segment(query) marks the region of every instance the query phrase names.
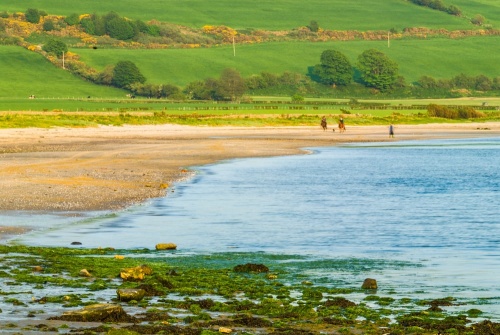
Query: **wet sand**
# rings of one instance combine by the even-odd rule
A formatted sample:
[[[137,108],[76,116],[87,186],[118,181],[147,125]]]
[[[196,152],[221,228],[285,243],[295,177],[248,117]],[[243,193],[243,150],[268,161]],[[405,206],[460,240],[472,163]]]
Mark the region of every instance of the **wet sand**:
[[[500,136],[500,123],[463,123],[459,124],[395,125],[395,138],[389,138],[387,126],[348,126],[345,134],[330,130],[324,131],[319,127],[197,127],[173,125],[81,128],[52,128],[0,129],[0,211],[79,211],[116,209],[164,195],[172,183],[188,176],[190,167],[235,158],[273,156],[307,153],[303,148],[336,145],[341,143],[383,141]]]

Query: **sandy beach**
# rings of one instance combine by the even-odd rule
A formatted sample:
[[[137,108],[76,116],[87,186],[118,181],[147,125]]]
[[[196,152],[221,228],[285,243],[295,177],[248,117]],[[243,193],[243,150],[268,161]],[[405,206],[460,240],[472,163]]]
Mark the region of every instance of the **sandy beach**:
[[[117,209],[154,197],[161,197],[172,183],[186,177],[191,167],[234,158],[272,156],[307,153],[303,148],[335,145],[343,143],[379,141],[500,136],[500,123],[463,123],[459,124],[403,125],[395,127],[396,136],[391,140],[388,135],[388,128],[384,126],[348,126],[346,133],[324,131],[319,127],[270,127],[248,128],[226,127],[197,127],[173,125],[82,128],[18,129],[0,129],[0,211],[76,211]]]

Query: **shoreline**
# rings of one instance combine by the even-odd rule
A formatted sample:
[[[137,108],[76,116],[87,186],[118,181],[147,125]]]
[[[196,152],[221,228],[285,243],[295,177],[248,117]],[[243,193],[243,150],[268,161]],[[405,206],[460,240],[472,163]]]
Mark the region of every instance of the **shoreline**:
[[[33,193],[46,195],[35,205],[50,207],[62,194],[76,199],[67,199],[62,205],[81,204],[82,208],[74,211],[39,209],[40,213],[55,213],[63,215],[76,215],[87,210],[87,206],[101,201],[101,205],[115,204],[117,209],[149,199],[140,196],[172,191],[160,185],[169,177],[174,178],[169,184],[190,176],[190,167],[219,162],[225,159],[302,154],[311,153],[308,148],[360,142],[397,142],[401,141],[476,138],[500,138],[500,123],[490,124],[396,126],[396,139],[389,139],[387,127],[348,127],[348,134],[325,132],[315,127],[291,128],[215,128],[173,126],[121,127],[101,127],[93,129],[33,129],[0,131],[0,183],[4,199],[15,195],[4,186],[9,183],[24,191],[20,195],[29,199]],[[218,325],[229,326],[235,331],[262,332],[262,328],[236,323],[241,312],[203,322],[183,323],[182,313],[191,314],[190,306],[179,307],[169,300],[157,301],[155,297],[148,297],[139,304],[118,301],[114,293],[123,283],[109,280],[117,275],[121,268],[143,264],[153,267],[155,275],[146,283],[155,282],[155,287],[162,287],[157,279],[175,281],[171,293],[184,290],[179,280],[184,279],[191,290],[190,271],[194,271],[196,280],[200,278],[199,263],[210,283],[209,288],[218,287],[218,280],[227,288],[234,273],[227,279],[219,269],[205,269],[206,255],[183,255],[193,263],[182,260],[166,262],[161,251],[158,260],[148,257],[140,258],[136,252],[120,250],[121,259],[115,258],[119,252],[111,248],[93,249],[74,247],[70,253],[53,248],[26,246],[6,243],[12,236],[25,234],[29,228],[14,224],[3,226],[0,222],[0,239],[6,246],[5,267],[21,267],[21,276],[6,280],[10,300],[2,305],[4,319],[0,320],[0,327],[16,332],[56,334],[64,327],[67,331],[105,333],[104,322],[62,321],[59,317],[67,312],[81,310],[87,297],[105,304],[122,306],[131,315],[142,318],[140,325],[119,321],[112,322],[111,327],[147,332],[152,326],[166,330],[209,329],[220,333]],[[276,294],[284,294],[276,283],[297,280],[296,290],[304,290],[302,300],[324,310],[331,308],[330,317],[324,318],[300,314],[294,319],[252,311],[252,317],[271,320],[268,332],[278,332],[284,325],[300,334],[302,328],[312,334],[337,333],[348,327],[355,333],[405,333],[417,329],[423,334],[433,334],[444,329],[500,329],[495,314],[482,315],[489,309],[474,304],[480,297],[466,299],[458,293],[451,295],[446,289],[436,295],[405,292],[391,288],[392,276],[384,271],[375,277],[381,284],[377,292],[359,290],[363,277],[345,286],[343,293],[325,290],[323,284],[297,277],[295,272],[288,274],[271,261],[272,257],[262,262],[272,269],[269,275],[251,275],[260,284],[266,282],[266,289],[276,288]],[[360,314],[381,317],[378,321],[347,323],[333,323],[347,320],[331,305],[339,297],[343,303],[369,305],[355,310]],[[61,277],[81,284],[82,280],[79,269],[89,269],[92,276],[81,291],[57,282]],[[107,291],[87,291],[95,280],[96,285],[106,282]],[[28,294],[12,285],[18,282],[32,287]],[[394,316],[399,315],[401,321],[388,323],[387,310]],[[321,303],[311,297],[319,291],[328,303]],[[25,253],[36,256],[35,263],[24,263]],[[265,294],[259,302],[260,309],[269,306]],[[157,310],[158,315],[140,314],[147,309]],[[188,295],[193,302],[202,302],[199,295]],[[244,263],[247,257],[231,259],[235,264]],[[54,280],[41,284],[37,280],[42,276]],[[415,321],[416,314],[421,321],[413,327],[405,322]],[[42,273],[34,272],[32,265],[41,265]],[[136,198],[126,198],[136,186]],[[241,281],[236,282],[237,293],[242,293]],[[461,317],[468,317],[467,328],[463,325]],[[116,199],[130,199],[130,203],[121,203]],[[168,275],[170,269],[183,275]],[[248,292],[255,292],[254,286],[248,284]],[[25,282],[24,271],[33,282]],[[7,211],[0,207],[0,215]],[[50,286],[57,286],[56,294]],[[159,177],[154,185],[153,176]],[[227,262],[227,255],[220,258]],[[198,314],[189,317],[195,320]]]
[[[319,127],[258,127],[253,128],[237,127],[199,127],[174,125],[106,127],[89,128],[9,129],[0,130],[0,212],[11,211],[78,211],[111,210],[122,208],[154,198],[165,195],[170,184],[182,180],[189,171],[190,167],[210,164],[229,159],[278,156],[309,153],[305,148],[328,146],[350,143],[490,137],[500,136],[500,122],[490,123],[409,125],[395,126],[396,138],[389,138],[387,126],[348,126],[346,133],[324,131]]]
[[[187,177],[191,167],[215,163],[229,159],[306,154],[308,147],[332,146],[349,143],[496,137],[500,136],[500,122],[484,123],[433,124],[421,125],[395,125],[395,138],[389,138],[388,126],[347,126],[347,131],[343,133],[322,130],[320,126],[314,127],[204,127],[169,125],[80,128],[42,128],[0,129],[0,213],[13,212],[78,212],[122,209],[155,198],[164,196],[170,189],[170,185]],[[0,225],[0,239],[12,230]]]

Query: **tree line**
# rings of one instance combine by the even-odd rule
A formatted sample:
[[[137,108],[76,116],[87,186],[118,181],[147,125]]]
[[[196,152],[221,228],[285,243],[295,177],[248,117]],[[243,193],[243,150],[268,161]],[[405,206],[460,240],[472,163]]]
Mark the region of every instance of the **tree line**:
[[[359,76],[356,80],[368,87],[372,87],[383,91],[393,88],[396,83],[400,80],[398,64],[380,51],[375,49],[369,49],[360,54],[357,60],[356,67],[353,67],[347,57],[339,51],[335,50],[326,50],[322,52],[320,59],[320,64],[315,65],[310,71],[311,77],[315,80],[326,85],[341,86],[346,86],[354,80],[355,69]]]

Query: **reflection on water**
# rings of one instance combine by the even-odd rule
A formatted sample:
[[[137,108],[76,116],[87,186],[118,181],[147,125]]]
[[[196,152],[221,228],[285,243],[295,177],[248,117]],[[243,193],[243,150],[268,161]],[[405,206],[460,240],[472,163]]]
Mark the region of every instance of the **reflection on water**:
[[[498,217],[500,201],[500,139],[462,140],[400,142],[388,144],[368,144],[316,149],[312,155],[236,160],[198,168],[195,178],[177,185],[167,197],[111,215],[95,215],[82,219],[57,218],[52,216],[37,217],[36,225],[43,221],[43,228],[21,237],[15,242],[33,245],[68,246],[74,241],[81,241],[84,247],[153,248],[157,242],[175,242],[181,252],[196,253],[211,253],[224,251],[257,252],[304,255],[314,259],[351,259],[409,261],[417,267],[387,268],[355,275],[361,277],[376,275],[387,289],[391,288],[403,293],[422,291],[441,297],[458,295],[467,299],[488,298],[488,312],[500,318],[500,288],[497,283],[500,272],[500,221]],[[318,275],[336,270],[319,268]]]

